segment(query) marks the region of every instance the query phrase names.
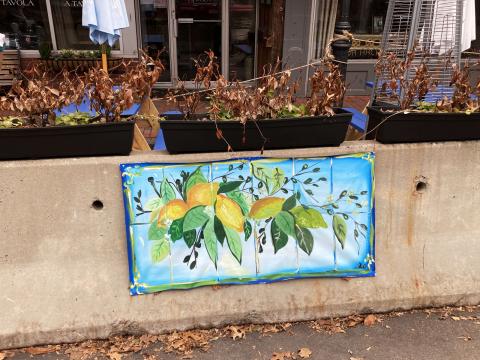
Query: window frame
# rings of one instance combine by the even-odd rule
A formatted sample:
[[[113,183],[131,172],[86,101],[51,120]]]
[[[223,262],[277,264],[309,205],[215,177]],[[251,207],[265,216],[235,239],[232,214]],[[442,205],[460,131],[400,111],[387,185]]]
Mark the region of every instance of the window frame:
[[[44,0],[47,11],[48,25],[50,32],[50,39],[52,46],[52,52],[58,52],[59,50],[57,44],[55,33],[55,29],[53,19],[51,4],[50,0]],[[125,54],[124,38],[120,37],[118,50],[112,50],[111,53],[113,57],[124,57],[126,56],[131,57],[131,54]],[[19,49],[20,53],[23,58],[38,58],[40,55],[38,50],[25,50]],[[131,20],[132,18],[130,11],[127,10],[128,14]],[[76,50],[75,47],[71,49]],[[131,24],[132,27],[132,20],[131,22],[130,20]],[[135,25],[134,21],[133,25]]]

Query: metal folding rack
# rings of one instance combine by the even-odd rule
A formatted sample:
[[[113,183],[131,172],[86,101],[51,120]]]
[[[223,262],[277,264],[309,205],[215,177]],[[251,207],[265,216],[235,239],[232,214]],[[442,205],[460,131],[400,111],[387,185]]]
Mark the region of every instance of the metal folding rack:
[[[446,64],[460,64],[462,27],[464,0],[390,0],[387,13],[381,46],[381,50],[385,53],[395,53],[399,59],[405,60],[409,51],[414,49],[415,53],[412,70],[424,57],[427,62],[429,71],[433,81],[437,84],[436,89],[429,93],[429,101],[436,101],[453,92],[449,85],[452,72],[451,66]],[[395,106],[398,100],[393,99],[380,91],[383,83],[391,81],[389,74],[385,72],[376,77],[372,99],[384,103],[390,103]],[[412,78],[415,74],[411,71],[407,74],[407,78]],[[400,100],[405,95],[400,92],[399,96]]]

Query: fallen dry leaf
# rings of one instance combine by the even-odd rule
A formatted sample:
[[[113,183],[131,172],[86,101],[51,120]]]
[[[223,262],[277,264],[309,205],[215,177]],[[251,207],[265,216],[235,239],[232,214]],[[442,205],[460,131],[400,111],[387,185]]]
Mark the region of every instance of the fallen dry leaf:
[[[113,352],[115,353],[109,353],[107,354],[110,360],[120,360],[122,359],[122,355],[119,353]]]
[[[456,316],[451,316],[451,319],[455,321],[460,321],[461,320],[460,317]]]
[[[5,353],[1,352],[0,352],[0,360],[2,360],[6,359],[6,355],[7,356]]]
[[[46,354],[58,351],[60,348],[60,346],[56,345],[57,346],[38,347],[33,347],[25,348],[24,351],[32,355],[39,355]]]
[[[364,325],[366,326],[370,326],[374,325],[377,321],[377,317],[375,315],[371,314],[364,319]]]
[[[244,328],[243,327],[235,326],[230,326],[226,328],[228,329],[226,330],[230,331],[230,335],[233,340],[241,339],[245,338],[246,334],[246,332]]]
[[[310,358],[312,351],[308,348],[300,348],[298,352],[298,356],[301,358]]]
[[[272,354],[271,360],[280,360],[295,359],[295,357],[294,353],[290,352],[276,352]]]

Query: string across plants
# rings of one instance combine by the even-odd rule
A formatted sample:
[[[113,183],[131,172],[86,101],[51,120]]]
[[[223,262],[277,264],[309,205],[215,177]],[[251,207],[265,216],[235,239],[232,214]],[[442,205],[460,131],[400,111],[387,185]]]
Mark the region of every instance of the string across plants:
[[[206,51],[205,56],[195,61],[196,75],[193,81],[195,91],[188,91],[183,82],[175,89],[170,92],[168,98],[175,103],[183,115],[183,119],[168,119],[162,122],[162,127],[168,152],[175,153],[244,150],[259,150],[279,148],[330,146],[338,146],[344,139],[352,114],[336,108],[345,93],[345,86],[338,66],[328,60],[315,68],[310,79],[310,93],[305,102],[298,101],[296,95],[299,83],[292,80],[291,71],[282,69],[282,64],[279,60],[274,64],[266,66],[262,75],[253,81],[229,81],[220,73],[217,59],[212,51]],[[208,105],[206,112],[198,114],[197,110],[203,96]]]

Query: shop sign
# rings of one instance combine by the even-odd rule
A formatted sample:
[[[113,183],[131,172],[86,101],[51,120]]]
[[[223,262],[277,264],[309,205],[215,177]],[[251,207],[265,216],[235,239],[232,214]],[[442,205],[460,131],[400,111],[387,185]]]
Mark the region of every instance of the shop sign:
[[[0,0],[0,5],[7,6],[22,6],[24,7],[35,6],[33,0]]]
[[[64,3],[64,7],[82,7],[83,5],[83,1],[81,0],[66,0]]]

